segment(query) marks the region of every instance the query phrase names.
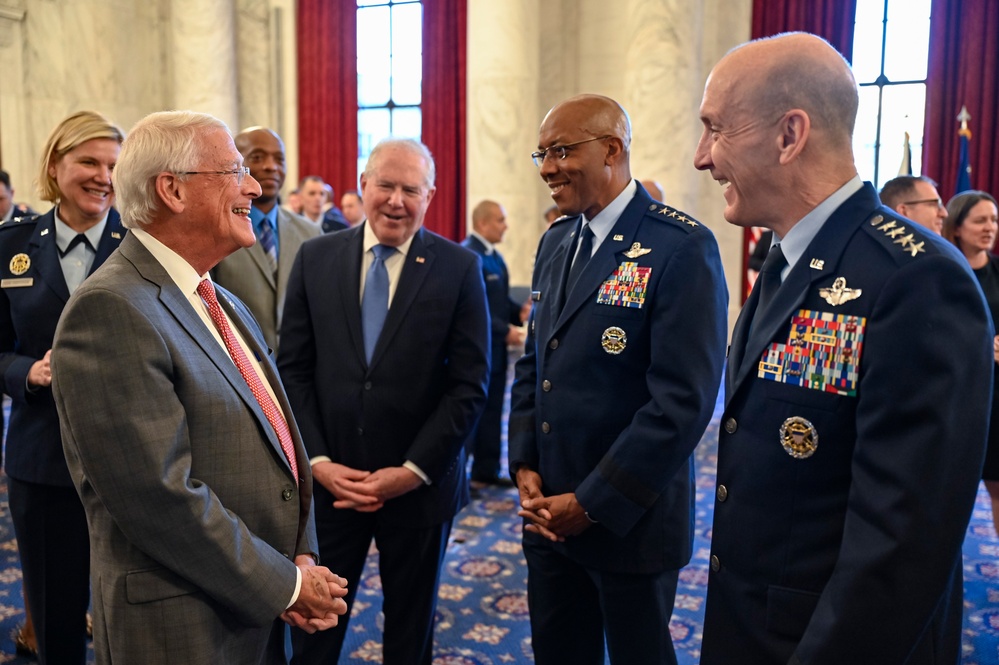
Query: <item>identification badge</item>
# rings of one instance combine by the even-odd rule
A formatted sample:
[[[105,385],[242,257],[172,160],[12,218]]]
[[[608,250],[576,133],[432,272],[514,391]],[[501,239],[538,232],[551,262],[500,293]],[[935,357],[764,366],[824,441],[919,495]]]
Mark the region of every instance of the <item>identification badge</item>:
[[[0,288],[6,289],[9,288],[14,288],[31,287],[33,284],[33,278],[29,277],[25,278],[7,278],[0,280]]]

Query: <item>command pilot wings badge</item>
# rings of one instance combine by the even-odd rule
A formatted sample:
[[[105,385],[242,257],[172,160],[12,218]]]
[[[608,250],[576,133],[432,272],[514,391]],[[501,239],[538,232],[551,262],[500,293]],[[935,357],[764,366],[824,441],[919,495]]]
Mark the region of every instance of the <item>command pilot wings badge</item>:
[[[819,294],[830,305],[837,306],[858,298],[862,293],[862,289],[854,289],[846,287],[846,281],[844,277],[837,277],[831,287],[824,287],[819,289]]]
[[[634,259],[646,255],[653,250],[649,248],[643,248],[640,242],[635,242],[628,251],[622,253],[627,257]]]

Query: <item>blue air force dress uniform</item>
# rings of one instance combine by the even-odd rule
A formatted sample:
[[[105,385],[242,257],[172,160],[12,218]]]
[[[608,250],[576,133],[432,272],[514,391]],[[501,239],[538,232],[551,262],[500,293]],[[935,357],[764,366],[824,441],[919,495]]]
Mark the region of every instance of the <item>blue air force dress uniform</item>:
[[[753,290],[736,325],[730,355],[720,441],[702,665],[790,663],[810,664],[881,663],[923,665],[959,662],[962,613],[962,544],[974,501],[984,454],[992,378],[992,328],[984,300],[967,263],[949,243],[880,205],[874,189],[856,178],[832,196],[841,202],[817,231],[765,310],[755,312],[760,289]]]
[[[126,232],[115,209],[111,209],[96,242],[89,237],[99,230],[95,227],[86,235],[95,252],[89,272],[77,256],[88,250],[70,243],[61,250],[57,243],[56,208],[44,215],[0,223],[0,374],[3,391],[12,398],[11,415],[6,444],[5,470],[10,479],[11,510],[26,582],[25,589],[43,652],[50,662],[83,662],[85,655],[84,619],[89,601],[89,537],[82,503],[71,481],[62,446],[59,421],[51,388],[27,389],[27,377],[31,368],[52,346],[56,325],[76,283],[70,285],[59,254],[65,249],[73,281],[82,280],[97,269],[119,245]],[[47,564],[56,555],[60,563]]]
[[[540,473],[545,496],[573,492],[595,524],[579,535],[555,544],[529,532],[524,534],[525,549],[550,550],[584,568],[615,573],[656,576],[685,566],[692,553],[693,468],[690,457],[710,419],[721,379],[726,337],[727,293],[718,249],[713,233],[693,219],[654,200],[638,185],[625,190],[635,192],[567,295],[563,293],[577,238],[579,216],[555,221],[540,241],[532,284],[534,304],[524,356],[517,362],[509,432],[511,473],[523,465]],[[628,612],[605,611],[602,625],[576,624],[580,632],[614,633],[634,631],[640,619],[655,632],[668,622],[672,607],[651,607],[636,600]],[[544,597],[564,600],[570,592],[547,574],[531,568],[530,588],[544,588]],[[648,662],[648,648],[640,640],[627,647],[622,662]],[[537,650],[539,622],[548,610],[532,600],[532,625]],[[592,618],[590,607],[579,610]]]

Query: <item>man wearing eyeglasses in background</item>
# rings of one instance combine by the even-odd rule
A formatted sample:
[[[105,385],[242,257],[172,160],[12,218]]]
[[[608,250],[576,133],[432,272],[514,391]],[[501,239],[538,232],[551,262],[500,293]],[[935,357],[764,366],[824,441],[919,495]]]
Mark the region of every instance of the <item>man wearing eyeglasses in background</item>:
[[[235,143],[252,175],[260,183],[261,195],[254,200],[250,216],[257,242],[250,247],[238,250],[222,261],[213,271],[213,280],[229,290],[247,305],[261,327],[268,345],[276,357],[278,347],[280,326],[288,280],[295,257],[302,242],[322,234],[320,228],[303,217],[279,206],[278,198],[285,179],[285,153],[283,141],[274,131],[261,127],[251,127],[235,135]]]
[[[311,632],[331,628],[346,610],[344,580],[316,563],[318,546],[314,522],[310,465],[286,395],[261,333],[246,308],[206,276],[224,256],[256,242],[248,214],[261,188],[246,172],[226,125],[210,115],[182,111],[150,114],[130,130],[112,177],[123,224],[129,229],[117,251],[73,293],[59,321],[51,359],[54,393],[69,471],[84,505],[91,534],[95,662],[153,665],[271,665],[285,662],[283,621]]]
[[[938,234],[942,233],[943,222],[948,214],[936,188],[936,182],[925,176],[902,175],[886,182],[879,194],[881,200],[884,205]]]
[[[603,665],[605,643],[612,663],[632,665],[677,663],[668,628],[680,569],[692,555],[694,487],[691,455],[710,419],[720,382],[725,352],[727,293],[717,244],[711,232],[688,215],[657,202],[630,175],[631,126],[625,109],[609,98],[586,94],[558,104],[544,118],[534,159],[563,217],[552,224],[539,244],[532,286],[533,310],[524,357],[517,363],[509,430],[510,468],[520,492],[534,656],[537,664]]]

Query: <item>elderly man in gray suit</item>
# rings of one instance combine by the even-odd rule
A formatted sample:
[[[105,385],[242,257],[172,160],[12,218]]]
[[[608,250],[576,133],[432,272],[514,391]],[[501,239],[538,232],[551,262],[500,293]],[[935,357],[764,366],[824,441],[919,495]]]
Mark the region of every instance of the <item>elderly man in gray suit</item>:
[[[241,665],[285,663],[283,621],[311,632],[331,628],[345,611],[346,581],[317,564],[310,466],[285,393],[261,333],[246,307],[208,277],[209,270],[228,254],[255,243],[249,216],[251,201],[260,193],[224,123],[210,116],[191,112],[154,113],[138,123],[124,144],[112,179],[124,225],[130,229],[119,249],[70,299],[57,329],[52,357],[54,392],[69,470],[86,512],[91,539],[95,651],[97,663]]]
[[[260,185],[261,194],[253,202],[250,217],[258,242],[250,247],[238,250],[223,260],[212,271],[213,279],[244,302],[258,321],[268,345],[277,354],[281,320],[289,275],[296,255],[302,242],[322,234],[320,227],[278,205],[278,197],[285,180],[285,149],[281,138],[272,130],[261,127],[249,127],[235,136],[235,143],[253,177]]]

